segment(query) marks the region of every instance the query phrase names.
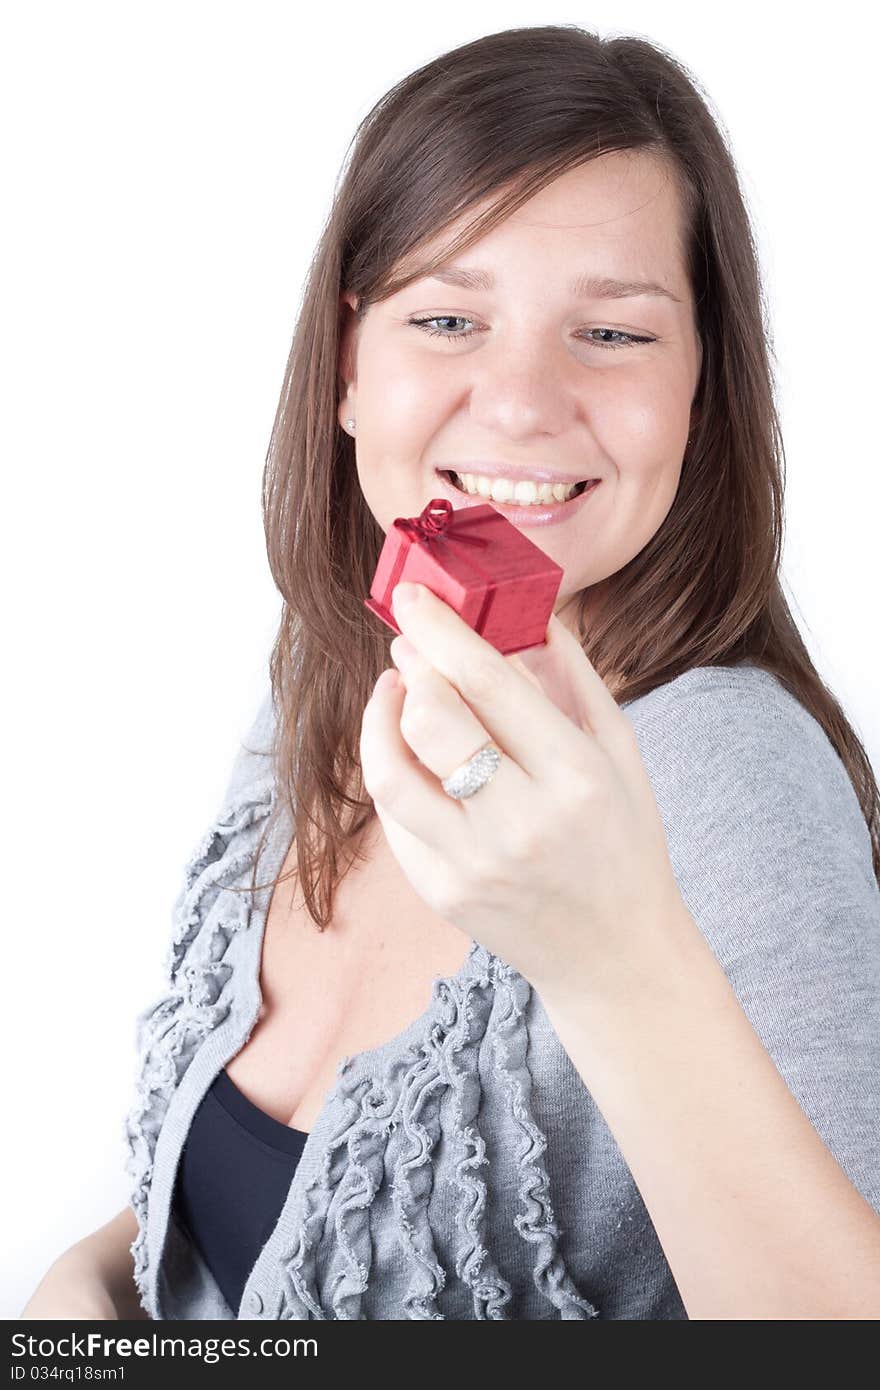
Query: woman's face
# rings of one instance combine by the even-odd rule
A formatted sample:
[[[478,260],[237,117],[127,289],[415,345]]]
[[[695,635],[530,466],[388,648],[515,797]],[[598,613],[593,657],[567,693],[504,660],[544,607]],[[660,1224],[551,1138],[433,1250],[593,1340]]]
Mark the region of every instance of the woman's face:
[[[356,319],[354,295],[346,294],[340,369],[344,392],[337,412],[341,426],[354,417],[357,472],[365,499],[384,532],[401,516],[416,516],[434,496],[450,497],[455,507],[491,502],[565,571],[554,609],[571,626],[574,595],[614,574],[642,550],[666,517],[676,494],[702,355],[680,240],[680,212],[675,186],[661,162],[643,153],[611,153],[568,172],[549,184],[454,262],[492,279],[491,287],[461,288],[432,277],[419,279]],[[598,486],[578,500],[511,510],[484,493],[470,499],[439,476],[437,470],[481,473],[486,467],[501,475],[539,479],[549,469],[570,482],[598,478]],[[601,292],[599,286],[572,288],[576,278],[657,283],[669,294]],[[431,255],[465,227],[463,219],[419,251]],[[412,320],[429,320],[434,337]],[[553,524],[536,524],[552,510]]]

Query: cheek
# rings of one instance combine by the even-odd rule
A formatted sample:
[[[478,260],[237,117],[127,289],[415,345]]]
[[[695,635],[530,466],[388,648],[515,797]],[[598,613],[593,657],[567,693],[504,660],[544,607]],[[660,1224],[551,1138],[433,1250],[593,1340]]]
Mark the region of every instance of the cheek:
[[[655,529],[663,519],[674,501],[680,478],[682,459],[682,451],[676,440],[670,437],[660,437],[655,433],[649,443],[645,441],[640,453],[636,446],[624,455],[618,454],[616,461],[621,498],[625,500],[637,525]]]
[[[681,425],[677,396],[674,389],[666,389],[663,381],[653,380],[649,382],[634,380],[627,389],[622,390],[613,403],[613,409],[607,413],[617,435],[626,440],[638,458],[648,461],[652,455],[663,452],[663,446],[675,439]]]
[[[424,504],[424,460],[430,450],[432,440],[448,414],[450,395],[444,391],[442,373],[432,373],[426,360],[415,361],[410,353],[379,351],[364,355],[358,378],[356,459],[360,487],[368,506],[386,535],[396,517],[416,514]]]
[[[429,384],[415,373],[397,370],[376,384],[376,399],[381,408],[382,417],[397,426],[415,425],[427,409],[430,398]]]
[[[653,488],[671,485],[674,493],[689,428],[689,401],[675,374],[644,377],[635,374],[625,380],[616,379],[616,390],[602,402],[601,416],[593,416],[597,434],[623,484]]]
[[[615,482],[614,499],[608,534],[609,545],[617,552],[615,568],[636,554],[661,526],[673,504],[678,488],[689,426],[689,400],[676,374],[618,381],[614,400],[609,399],[603,413],[600,441],[609,461]]]
[[[358,384],[359,409],[376,429],[381,429],[386,438],[391,432],[407,436],[424,432],[426,425],[443,412],[444,403],[450,395],[445,386],[443,368],[424,354],[388,349],[370,356],[368,370],[361,375]]]

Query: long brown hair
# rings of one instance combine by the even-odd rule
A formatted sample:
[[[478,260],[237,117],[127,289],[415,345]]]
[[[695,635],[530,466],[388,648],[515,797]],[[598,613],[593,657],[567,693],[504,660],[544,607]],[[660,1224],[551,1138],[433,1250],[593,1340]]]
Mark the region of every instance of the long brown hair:
[[[680,191],[685,254],[704,353],[677,496],[658,532],[625,567],[580,596],[579,629],[584,651],[601,676],[612,677],[618,704],[637,698],[694,667],[753,663],[773,673],[821,725],[847,770],[870,830],[875,875],[880,883],[880,800],[869,758],[838,702],[816,671],[790,611],[780,581],[785,463],[755,243],[735,166],[705,94],[681,62],[656,45],[636,37],[601,38],[572,24],[507,29],[449,51],[404,78],[380,99],[359,126],[307,279],[267,456],[262,497],[268,560],[284,606],[270,661],[278,793],[260,847],[283,800],[293,813],[297,881],[318,930],[330,924],[335,888],[375,812],[359,771],[359,732],[363,710],[379,673],[388,665],[391,633],[363,609],[384,537],[358,484],[353,442],[337,423],[342,291],[357,294],[359,313],[470,245],[550,181],[574,166],[613,151],[647,151],[663,160]],[[419,247],[491,195],[488,210],[433,262],[415,263]],[[583,616],[588,593],[592,598],[589,631]]]

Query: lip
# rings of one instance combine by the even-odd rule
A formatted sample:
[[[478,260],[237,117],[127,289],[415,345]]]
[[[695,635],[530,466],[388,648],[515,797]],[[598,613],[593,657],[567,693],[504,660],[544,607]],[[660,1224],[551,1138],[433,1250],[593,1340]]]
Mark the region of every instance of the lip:
[[[438,468],[436,476],[443,495],[451,499],[456,509],[487,505],[492,506],[515,526],[520,527],[559,525],[576,516],[601,483],[601,478],[587,488],[579,496],[568,502],[548,506],[530,505],[514,505],[498,502],[493,499],[461,492]]]

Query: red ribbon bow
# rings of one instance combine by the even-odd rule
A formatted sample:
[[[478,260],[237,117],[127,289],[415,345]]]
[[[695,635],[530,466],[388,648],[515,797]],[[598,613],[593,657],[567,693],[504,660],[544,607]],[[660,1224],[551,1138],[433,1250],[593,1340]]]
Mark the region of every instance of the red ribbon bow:
[[[397,518],[394,523],[396,527],[409,533],[416,542],[444,539],[459,541],[484,547],[488,544],[488,538],[466,533],[460,525],[462,511],[456,512],[449,499],[432,499],[416,518]]]

